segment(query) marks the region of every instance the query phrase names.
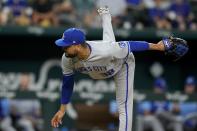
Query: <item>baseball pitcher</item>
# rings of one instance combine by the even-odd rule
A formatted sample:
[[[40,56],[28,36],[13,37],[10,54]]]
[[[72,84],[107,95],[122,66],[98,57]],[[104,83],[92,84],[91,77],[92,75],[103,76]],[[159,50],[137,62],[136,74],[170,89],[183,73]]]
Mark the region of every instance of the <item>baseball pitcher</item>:
[[[163,51],[167,54],[173,54],[177,59],[184,55],[188,51],[188,47],[186,43],[183,39],[177,38],[167,38],[162,40],[156,44],[143,41],[124,41],[116,42],[113,31],[111,21],[111,16],[107,7],[98,8],[98,12],[102,19],[103,33],[103,41],[86,41],[85,35],[80,29],[74,28],[70,28],[64,31],[62,38],[55,41],[55,44],[60,47],[63,48],[64,52],[62,59],[63,80],[61,94],[61,105],[59,110],[54,116],[51,121],[51,125],[54,127],[58,127],[62,123],[62,119],[65,113],[67,105],[70,101],[73,91],[74,81],[74,77],[73,77],[76,72],[80,72],[88,75],[94,79],[103,79],[113,77],[116,85],[116,100],[118,105],[119,113],[119,131],[132,131],[132,123],[133,101],[133,84],[135,65],[135,60],[132,52],[138,51],[153,50]]]

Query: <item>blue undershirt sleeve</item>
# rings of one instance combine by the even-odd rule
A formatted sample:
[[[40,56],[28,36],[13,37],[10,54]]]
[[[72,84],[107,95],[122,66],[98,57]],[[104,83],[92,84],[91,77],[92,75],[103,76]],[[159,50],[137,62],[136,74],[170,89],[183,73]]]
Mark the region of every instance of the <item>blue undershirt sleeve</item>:
[[[70,101],[71,96],[72,96],[74,84],[74,75],[73,74],[71,75],[64,75],[63,78],[62,86],[61,95],[61,104],[68,104]]]
[[[144,51],[149,50],[149,43],[145,41],[128,41],[129,47],[129,52],[133,52]]]

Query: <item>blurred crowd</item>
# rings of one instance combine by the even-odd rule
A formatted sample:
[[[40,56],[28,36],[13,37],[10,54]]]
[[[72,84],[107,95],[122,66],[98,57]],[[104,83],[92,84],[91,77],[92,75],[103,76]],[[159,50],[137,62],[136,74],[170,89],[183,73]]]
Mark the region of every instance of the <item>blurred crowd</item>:
[[[196,131],[197,129],[197,102],[195,101],[186,101],[176,100],[172,101],[166,100],[156,100],[150,101],[146,100],[144,101],[135,101],[137,102],[137,106],[135,108],[137,113],[133,115],[135,116],[136,115],[135,121],[135,125],[136,125],[135,131]],[[160,95],[165,94],[169,91],[168,88],[169,88],[167,83],[165,79],[161,77],[157,77],[153,82],[152,92],[156,95]],[[197,82],[195,77],[193,76],[188,76],[185,80],[183,87],[184,88],[182,93],[184,94],[191,95],[196,95]],[[118,108],[115,100],[111,100],[109,104],[109,112],[113,117],[117,118],[117,121],[114,121],[110,123],[108,129],[112,131],[118,130]]]
[[[20,100],[8,99],[4,98],[6,99],[0,99],[0,131],[42,131],[43,129],[43,119],[41,113],[41,106],[38,100]]]
[[[135,99],[136,105],[134,108],[134,116],[136,131],[197,131],[197,101],[183,101],[183,99],[179,100],[179,98],[172,100],[166,100],[164,99],[160,100],[156,98],[153,100],[146,100],[146,97],[145,100],[139,100]],[[38,98],[24,99],[14,99],[0,98],[0,131],[44,131],[44,114],[41,103]],[[151,90],[156,96],[165,95],[170,92],[168,84],[164,77],[159,76],[154,78],[152,86],[149,90]],[[118,109],[116,101],[112,99],[108,104],[109,117],[112,117],[111,122],[107,123],[107,127],[108,131],[117,131],[119,123],[118,118]],[[190,75],[185,78],[182,90],[178,90],[181,94],[191,96],[197,94],[197,81],[196,76]],[[19,89],[16,93],[25,93],[27,94],[30,89],[28,85],[30,79],[28,78],[30,77],[28,73],[25,72],[20,75],[19,82]],[[76,123],[78,116],[77,110],[73,108],[70,103],[68,107],[67,117],[69,117],[69,122],[72,122],[66,124]],[[71,129],[75,131],[77,127],[73,127],[74,125],[66,125],[60,130],[65,131]],[[61,131],[58,129],[54,129],[54,131]]]
[[[136,100],[136,105],[134,109],[135,114],[134,115],[136,131],[197,131],[197,101],[187,101],[179,100],[179,97],[175,100],[166,100],[164,99],[160,100],[156,98],[153,100]],[[0,98],[0,131],[44,131],[44,114],[41,103],[37,98],[31,99],[14,99]],[[109,117],[114,118],[107,124],[108,131],[117,131],[119,123],[118,118],[118,109],[116,101],[112,99],[108,104]],[[161,77],[156,77],[153,81],[152,87],[149,89],[157,96],[163,95],[169,93],[170,91],[168,84],[165,78],[160,76]],[[178,90],[180,94],[192,96],[197,94],[197,80],[194,75],[190,75],[185,78],[184,83],[182,90]],[[28,85],[29,81],[29,77],[28,73],[23,73],[20,77],[20,86],[18,92],[28,93],[29,90]],[[78,118],[76,110],[69,103],[67,115],[71,118],[69,121],[74,121],[76,122]],[[63,127],[62,130],[67,130],[68,127]],[[77,130],[76,127],[72,128],[73,131]],[[58,129],[56,130],[53,131],[59,131]]]
[[[186,30],[184,29],[197,30],[197,19],[196,14],[197,10],[195,6],[197,5],[197,0],[109,0],[105,1],[99,0],[86,0],[85,2],[82,0],[0,0],[0,25],[13,25],[26,26],[33,25],[45,27],[58,26],[73,26],[84,27],[97,28],[101,27],[96,9],[103,4],[108,6],[111,10],[113,26],[117,28],[131,29],[132,28],[140,30],[148,27],[162,29],[172,29]]]
[[[195,101],[184,101],[186,102],[180,101],[167,101],[169,100],[163,101],[156,100],[152,101],[147,101],[139,102],[138,105],[137,109],[138,111],[136,131],[145,131],[149,130],[154,131],[196,131],[197,129],[197,102]],[[167,81],[163,78],[157,78],[154,83],[153,86],[153,92],[158,95],[166,93],[168,90]],[[188,76],[185,81],[183,94],[184,93],[189,95],[196,94],[196,80],[194,76]]]
[[[0,131],[43,131],[44,125],[43,114],[42,110],[41,103],[37,98],[27,98],[29,99],[21,98],[13,98],[15,99],[3,98],[1,96],[0,101]],[[29,90],[28,85],[29,81],[29,77],[28,73],[22,73],[19,79],[19,89],[17,93],[28,93]]]

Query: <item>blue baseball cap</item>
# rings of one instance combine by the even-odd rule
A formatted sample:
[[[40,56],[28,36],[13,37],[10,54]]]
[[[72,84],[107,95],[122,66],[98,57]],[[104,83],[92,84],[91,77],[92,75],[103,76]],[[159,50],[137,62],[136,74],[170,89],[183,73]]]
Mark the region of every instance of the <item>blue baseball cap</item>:
[[[185,81],[185,85],[196,85],[196,82],[195,77],[191,76],[188,76]]]
[[[159,89],[166,90],[167,89],[167,85],[165,79],[161,78],[157,78],[156,80],[155,78],[154,85],[155,88],[161,88]]]
[[[85,42],[85,35],[80,29],[74,28],[70,28],[66,30],[65,30],[61,39],[56,40],[55,43],[57,46],[66,47],[66,46],[77,45]]]

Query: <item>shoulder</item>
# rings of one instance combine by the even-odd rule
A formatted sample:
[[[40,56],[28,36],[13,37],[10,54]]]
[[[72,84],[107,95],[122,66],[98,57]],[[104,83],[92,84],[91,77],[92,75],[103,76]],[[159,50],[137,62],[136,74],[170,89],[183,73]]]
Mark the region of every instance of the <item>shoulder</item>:
[[[107,41],[99,40],[96,40],[92,41],[86,41],[88,44],[95,45],[93,44],[98,45],[99,43],[99,45],[103,44],[106,45],[112,43],[112,41]]]
[[[117,42],[111,42],[110,45],[111,46],[115,49],[122,50],[123,49],[127,49],[128,47],[128,41],[121,41]]]
[[[110,48],[111,42],[107,41],[87,41],[87,44],[91,46],[92,50],[92,51],[96,51],[101,52],[99,51],[103,52],[106,51]]]
[[[62,56],[62,64],[67,64],[73,61],[71,60],[73,59],[66,57],[65,52]]]
[[[65,56],[65,52],[62,56],[62,61],[65,61],[69,59]]]

